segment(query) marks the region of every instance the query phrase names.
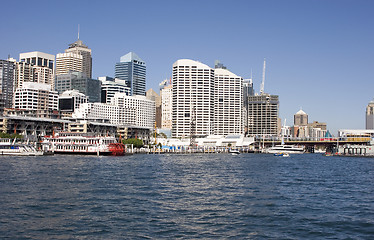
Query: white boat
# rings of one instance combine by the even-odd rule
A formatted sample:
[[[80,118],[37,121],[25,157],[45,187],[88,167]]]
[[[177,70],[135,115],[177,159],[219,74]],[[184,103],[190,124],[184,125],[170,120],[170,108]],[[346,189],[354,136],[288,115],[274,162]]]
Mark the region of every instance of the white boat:
[[[240,151],[235,149],[231,149],[230,148],[229,153],[231,153],[231,155],[239,155],[240,153]]]
[[[293,154],[300,154],[304,153],[304,147],[300,146],[292,145],[276,145],[276,146],[269,148],[268,148],[266,152],[269,153],[275,154],[276,153],[281,153],[286,154],[284,153]]]
[[[278,153],[274,153],[274,156],[285,157],[289,157],[290,156],[289,153],[285,153],[282,152]]]
[[[59,133],[53,136],[44,136],[42,139],[42,147],[45,152],[52,152],[56,154],[85,154],[108,155],[123,155],[125,152],[125,146],[122,144],[117,142],[116,138],[113,136],[97,136],[84,134],[63,132],[65,133]]]
[[[6,139],[1,139],[0,144],[0,155],[9,155],[28,156],[38,156],[43,155],[43,152],[36,149],[33,145],[29,144],[26,144],[16,143],[16,140]]]

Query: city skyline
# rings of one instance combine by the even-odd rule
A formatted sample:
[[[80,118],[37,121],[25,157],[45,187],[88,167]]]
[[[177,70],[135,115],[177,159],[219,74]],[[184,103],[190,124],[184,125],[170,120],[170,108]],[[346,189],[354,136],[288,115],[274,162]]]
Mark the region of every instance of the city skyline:
[[[214,68],[214,60],[219,60],[232,72],[246,79],[253,75],[254,87],[258,93],[261,81],[263,57],[267,59],[265,92],[279,96],[280,106],[280,117],[290,122],[296,112],[301,108],[308,113],[310,121],[327,122],[327,126],[335,135],[338,129],[365,129],[365,110],[368,102],[373,99],[373,45],[374,35],[370,28],[374,19],[371,13],[374,8],[374,3],[369,1],[238,1],[231,3],[220,1],[191,1],[182,7],[173,1],[135,3],[112,1],[105,4],[97,2],[90,4],[90,11],[84,12],[86,2],[50,2],[38,1],[34,3],[25,2],[21,5],[11,2],[2,3],[3,9],[16,9],[4,13],[4,19],[12,19],[12,25],[1,25],[0,30],[5,33],[1,39],[0,59],[6,59],[9,55],[15,59],[23,52],[39,51],[55,55],[67,48],[68,44],[77,40],[77,28],[80,23],[80,39],[92,49],[93,77],[108,76],[114,77],[114,66],[120,57],[129,52],[136,52],[147,64],[147,81],[146,90],[151,88],[158,91],[158,85],[162,80],[171,78],[172,64],[179,59],[197,60]],[[34,28],[24,25],[28,11],[37,10],[43,13],[34,17]],[[70,14],[63,13],[68,9]],[[67,7],[74,4],[74,8]]]

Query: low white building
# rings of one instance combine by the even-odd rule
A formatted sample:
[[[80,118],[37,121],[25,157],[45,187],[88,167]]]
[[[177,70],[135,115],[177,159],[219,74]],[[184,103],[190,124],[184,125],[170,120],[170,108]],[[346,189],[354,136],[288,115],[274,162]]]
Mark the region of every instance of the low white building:
[[[116,93],[112,99],[111,104],[103,103],[85,103],[81,104],[79,108],[74,111],[73,118],[84,119],[101,119],[108,120],[109,123],[144,128],[153,128],[155,120],[155,105],[154,101],[147,100],[145,96],[134,95],[136,96],[128,96],[124,93]]]
[[[24,82],[22,87],[16,89],[14,97],[14,109],[37,110],[58,110],[58,94],[56,91],[52,91],[50,85],[46,84],[30,82]]]
[[[251,146],[255,141],[253,137],[244,137],[244,135],[230,135],[226,136],[218,135],[210,135],[204,138],[199,138],[195,139],[195,141],[198,147],[234,147],[245,148]],[[190,139],[188,138],[177,139],[175,138],[169,139],[159,138],[158,137],[157,142],[167,146],[174,146],[179,147],[181,146],[186,147],[190,146]]]
[[[100,119],[107,120],[109,123],[114,124],[121,124],[120,119],[123,114],[123,111],[118,106],[102,103],[84,103],[80,105],[80,107],[76,109],[72,115],[73,118],[82,119]]]
[[[124,93],[116,93],[112,99],[112,104],[119,107],[123,109],[122,124],[150,128],[154,128],[156,107],[155,106],[155,102],[146,98],[145,96],[140,95],[128,96]]]

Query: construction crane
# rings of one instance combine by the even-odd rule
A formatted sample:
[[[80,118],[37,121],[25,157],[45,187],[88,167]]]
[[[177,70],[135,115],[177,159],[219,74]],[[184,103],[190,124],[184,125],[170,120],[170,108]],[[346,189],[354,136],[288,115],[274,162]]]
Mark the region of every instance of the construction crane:
[[[262,77],[262,81],[260,89],[260,95],[264,94],[264,90],[265,78],[266,62],[266,60],[264,57],[263,72]]]

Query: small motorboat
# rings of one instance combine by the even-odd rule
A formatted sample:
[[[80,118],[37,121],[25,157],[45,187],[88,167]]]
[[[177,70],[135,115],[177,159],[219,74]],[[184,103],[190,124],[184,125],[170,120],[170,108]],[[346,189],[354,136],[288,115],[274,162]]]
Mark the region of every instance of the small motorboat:
[[[289,153],[285,153],[279,152],[281,153],[274,153],[274,156],[289,157],[290,156]]]
[[[240,151],[238,150],[231,149],[230,148],[229,153],[231,153],[231,155],[239,155],[240,153]]]

